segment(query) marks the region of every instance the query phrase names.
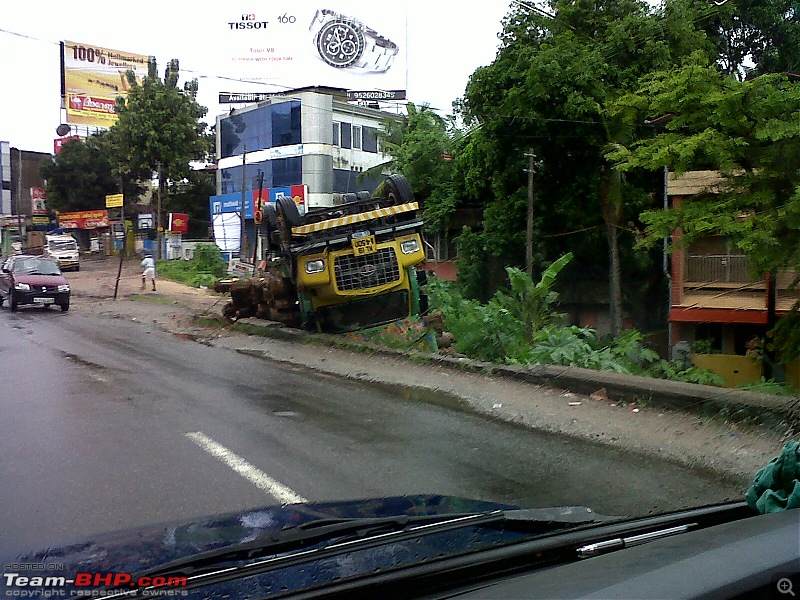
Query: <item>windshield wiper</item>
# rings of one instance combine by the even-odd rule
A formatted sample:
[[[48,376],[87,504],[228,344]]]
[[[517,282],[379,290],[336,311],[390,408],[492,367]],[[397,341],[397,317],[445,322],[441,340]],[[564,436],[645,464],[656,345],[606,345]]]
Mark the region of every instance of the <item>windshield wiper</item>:
[[[492,527],[541,535],[621,518],[598,515],[588,508],[581,507],[499,510],[482,513],[464,513],[441,515],[400,516],[373,518],[323,519],[283,529],[258,539],[200,553],[165,563],[154,568],[137,573],[137,578],[163,576],[187,576],[190,583],[212,583],[206,579],[227,580],[362,549],[467,527]],[[266,556],[271,558],[239,566],[220,566],[224,563],[257,559]],[[318,548],[305,549],[327,541],[335,542]],[[128,589],[122,594],[129,595],[137,591]],[[273,555],[296,551],[283,557]]]

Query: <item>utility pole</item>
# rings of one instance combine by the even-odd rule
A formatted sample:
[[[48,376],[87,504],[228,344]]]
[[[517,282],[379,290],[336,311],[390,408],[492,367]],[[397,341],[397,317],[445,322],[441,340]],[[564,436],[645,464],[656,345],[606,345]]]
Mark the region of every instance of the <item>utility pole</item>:
[[[157,243],[158,247],[156,256],[159,260],[163,259],[162,252],[163,237],[162,214],[161,215],[162,207],[162,181],[161,164],[159,161],[157,164],[158,190],[157,201]]]
[[[526,155],[529,159],[527,173],[528,173],[527,206],[526,250],[526,272],[531,278],[533,275],[533,238],[534,216],[534,182],[535,164],[536,156],[532,146]]]
[[[246,144],[243,148],[242,163],[241,201],[240,212],[241,225],[240,236],[240,260],[244,260],[247,255],[245,243],[246,237],[246,223],[245,219],[246,201],[246,159],[247,149],[246,151]]]

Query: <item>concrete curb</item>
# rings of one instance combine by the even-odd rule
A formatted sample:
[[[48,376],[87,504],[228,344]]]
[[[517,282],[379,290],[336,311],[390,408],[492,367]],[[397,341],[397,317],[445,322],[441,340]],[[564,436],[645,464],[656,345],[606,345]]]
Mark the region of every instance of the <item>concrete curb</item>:
[[[248,318],[236,322],[233,327],[242,330],[258,328],[264,336],[304,343],[322,343],[332,346],[408,360],[413,356],[436,365],[453,369],[503,377],[536,385],[551,387],[586,395],[601,392],[611,401],[635,402],[707,416],[720,416],[728,420],[770,427],[798,424],[800,420],[800,398],[781,396],[703,385],[579,368],[547,365],[531,367],[490,363],[464,358],[456,358],[414,351],[408,352],[368,343],[354,343],[337,336],[313,333],[313,342],[310,334],[262,319]]]

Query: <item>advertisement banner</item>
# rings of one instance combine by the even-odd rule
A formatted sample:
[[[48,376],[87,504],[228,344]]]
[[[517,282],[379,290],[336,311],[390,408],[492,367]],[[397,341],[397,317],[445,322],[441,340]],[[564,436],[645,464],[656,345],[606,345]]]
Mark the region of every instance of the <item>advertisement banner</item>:
[[[58,219],[59,227],[63,229],[95,229],[109,226],[108,214],[107,210],[94,210],[90,211],[81,211],[58,213]]]
[[[209,197],[209,205],[211,216],[227,213],[237,213],[241,212],[242,196],[241,191],[232,193]],[[245,201],[245,220],[253,219],[253,206],[252,202]]]
[[[217,3],[203,23],[203,32],[197,31],[199,39],[214,40],[199,51],[203,54],[201,62],[209,71],[223,73],[228,77],[246,82],[273,83],[282,87],[327,86],[353,90],[391,90],[399,95],[406,89],[407,57],[407,2],[385,3],[363,0],[340,0],[327,6],[316,1],[304,0],[265,3],[250,0],[236,3]]]
[[[110,195],[105,195],[105,202],[106,208],[118,208],[123,206],[124,202],[124,194],[114,194]]]
[[[45,188],[39,187],[31,187],[30,189],[32,208],[32,215],[47,215],[48,213],[46,202],[46,192]]]
[[[62,45],[62,86],[68,123],[110,128],[116,120],[115,101],[118,96],[126,97],[129,85],[125,74],[127,70],[133,70],[138,81],[147,74],[149,56],[100,47],[84,43],[65,41]]]
[[[268,188],[263,188],[260,193],[257,189],[252,192],[252,201],[251,210],[258,207],[260,197],[262,202],[267,202],[276,203],[278,198],[287,196],[292,198],[297,207],[301,215],[305,214],[306,207],[307,185],[293,185],[295,186]]]
[[[215,242],[222,252],[238,252],[240,244],[241,226],[239,215],[233,212],[212,214],[212,222]]]
[[[137,230],[147,230],[155,228],[155,215],[152,213],[143,213],[138,215],[138,219]]]
[[[189,216],[185,213],[169,213],[169,231],[175,233],[188,234],[188,222]]]

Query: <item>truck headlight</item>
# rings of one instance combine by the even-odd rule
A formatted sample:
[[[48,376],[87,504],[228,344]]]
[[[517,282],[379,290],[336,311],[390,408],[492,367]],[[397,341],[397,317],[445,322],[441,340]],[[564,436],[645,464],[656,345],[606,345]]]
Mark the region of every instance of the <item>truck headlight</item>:
[[[305,271],[308,274],[315,274],[324,271],[325,267],[325,263],[323,259],[314,259],[306,262]]]
[[[57,290],[59,292],[69,292],[71,287],[67,284],[60,284],[62,285],[58,285]]]
[[[401,250],[403,254],[411,254],[417,252],[420,248],[418,240],[416,238],[414,239],[406,240],[401,243]]]
[[[25,283],[16,283],[15,285],[15,289],[22,291],[30,291],[30,285]]]

